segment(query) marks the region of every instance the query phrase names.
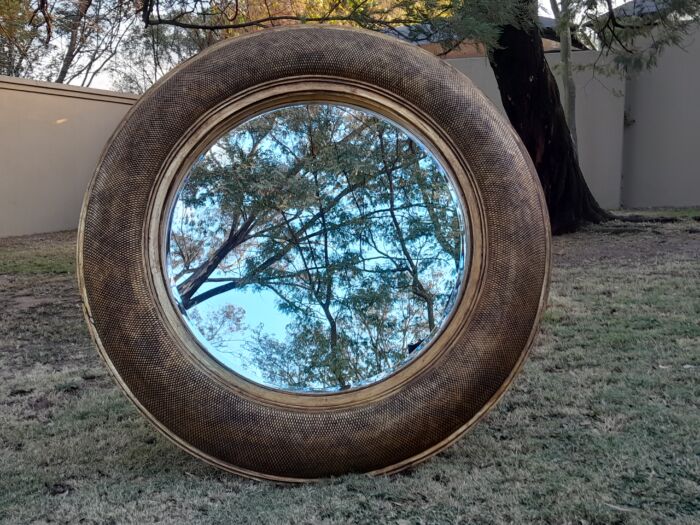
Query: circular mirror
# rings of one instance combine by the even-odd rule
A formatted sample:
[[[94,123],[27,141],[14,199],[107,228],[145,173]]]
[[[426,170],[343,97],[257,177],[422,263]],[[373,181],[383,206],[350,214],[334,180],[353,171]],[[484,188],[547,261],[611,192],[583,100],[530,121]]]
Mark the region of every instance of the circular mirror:
[[[221,42],[179,66],[151,88],[125,117],[103,152],[82,208],[78,250],[78,278],[88,327],[112,375],[145,416],[172,441],[195,456],[224,469],[255,478],[297,482],[356,472],[387,473],[403,470],[443,450],[476,423],[501,397],[524,362],[546,301],[550,247],[547,211],[537,175],[522,143],[493,105],[458,71],[419,48],[382,35],[333,26],[304,25],[248,34]]]
[[[172,208],[166,242],[166,270],[171,294],[184,321],[205,351],[226,368],[254,382],[282,390],[320,392],[344,390],[380,381],[427,348],[450,316],[464,275],[468,243],[467,223],[457,194],[445,171],[427,147],[395,123],[367,110],[336,103],[303,103],[279,107],[247,119],[223,135],[198,158],[179,187]]]

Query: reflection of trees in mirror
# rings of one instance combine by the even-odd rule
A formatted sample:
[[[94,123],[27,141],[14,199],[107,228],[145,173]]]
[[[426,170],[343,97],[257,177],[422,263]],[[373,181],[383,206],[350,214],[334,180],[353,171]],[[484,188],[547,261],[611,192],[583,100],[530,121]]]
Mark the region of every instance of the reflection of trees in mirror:
[[[440,166],[430,153],[397,126],[365,111],[336,105],[308,104],[280,108],[248,120],[220,139],[195,163],[182,187],[173,212],[169,242],[169,268],[174,294],[211,353],[230,368],[257,382],[285,389],[345,389],[390,373],[430,339],[449,312],[463,272],[464,223],[457,200]]]

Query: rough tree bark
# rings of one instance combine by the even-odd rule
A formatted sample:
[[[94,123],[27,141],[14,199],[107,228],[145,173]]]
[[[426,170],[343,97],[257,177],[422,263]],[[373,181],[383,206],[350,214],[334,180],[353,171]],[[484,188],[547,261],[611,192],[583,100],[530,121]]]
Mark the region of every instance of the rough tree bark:
[[[78,0],[76,8],[76,12],[73,16],[69,26],[70,28],[70,35],[68,45],[62,61],[60,70],[54,82],[59,83],[64,83],[70,67],[74,62],[79,50],[84,45],[85,32],[84,21],[88,10],[92,4],[92,0]]]
[[[576,88],[573,75],[572,58],[571,5],[569,0],[551,0],[550,4],[558,26],[557,31],[560,38],[560,45],[561,67],[560,76],[563,88],[562,94],[566,119],[575,147],[577,148],[576,99]],[[558,6],[561,2],[561,8]]]
[[[582,175],[575,147],[567,124],[556,81],[545,59],[543,46],[538,28],[534,24],[528,28],[509,26],[503,27],[499,42],[500,48],[492,50],[488,56],[497,80],[503,104],[511,123],[523,141],[534,163],[543,187],[549,211],[553,234],[559,234],[572,232],[587,222],[599,223],[610,218],[609,214],[600,207],[591,193]]]

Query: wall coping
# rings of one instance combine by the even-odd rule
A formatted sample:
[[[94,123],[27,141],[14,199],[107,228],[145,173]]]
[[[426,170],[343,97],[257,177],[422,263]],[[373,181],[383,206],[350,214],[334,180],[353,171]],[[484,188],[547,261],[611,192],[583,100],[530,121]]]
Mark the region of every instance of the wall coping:
[[[140,96],[133,94],[116,92],[105,90],[68,85],[50,82],[19,78],[0,75],[0,90],[21,91],[63,97],[109,102],[128,105],[133,105]]]

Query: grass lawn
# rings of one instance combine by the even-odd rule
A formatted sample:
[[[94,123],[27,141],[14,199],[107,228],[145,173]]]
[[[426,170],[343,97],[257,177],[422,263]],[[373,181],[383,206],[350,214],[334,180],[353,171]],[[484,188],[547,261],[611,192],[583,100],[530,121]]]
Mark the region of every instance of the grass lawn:
[[[7,523],[149,523],[153,522],[381,524],[460,523],[700,523],[700,221],[690,214],[671,224],[612,222],[554,240],[554,266],[550,303],[537,344],[522,373],[499,405],[472,431],[447,451],[410,471],[389,477],[353,475],[304,486],[284,486],[247,480],[214,469],[180,451],[154,430],[116,388],[91,344],[80,311],[73,261],[75,232],[0,240],[0,468],[0,521]]]

